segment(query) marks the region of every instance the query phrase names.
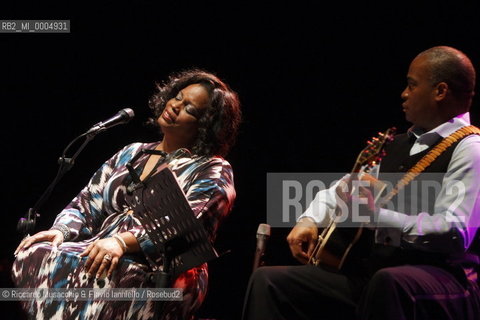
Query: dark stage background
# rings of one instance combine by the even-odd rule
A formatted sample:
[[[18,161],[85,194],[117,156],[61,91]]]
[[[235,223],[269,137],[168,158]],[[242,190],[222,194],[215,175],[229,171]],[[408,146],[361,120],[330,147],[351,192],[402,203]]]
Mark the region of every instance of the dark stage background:
[[[210,264],[210,291],[198,317],[221,319],[239,319],[243,297],[252,265],[257,225],[266,221],[266,173],[271,172],[349,172],[358,153],[370,137],[392,125],[403,131],[408,127],[402,112],[400,94],[404,87],[409,62],[420,51],[435,45],[450,45],[466,51],[480,71],[480,14],[479,5],[437,1],[427,5],[420,1],[377,4],[330,4],[327,9],[322,2],[295,1],[289,4],[271,1],[253,4],[205,1],[192,4],[185,1],[139,2],[135,5],[124,5],[105,0],[103,5],[59,8],[47,5],[9,7],[0,9],[1,19],[71,19],[71,34],[0,34],[0,103],[2,115],[1,136],[1,164],[2,202],[0,287],[11,287],[9,269],[13,259],[13,252],[20,239],[15,230],[17,221],[38,199],[57,172],[57,158],[68,143],[95,123],[106,119],[125,107],[133,108],[137,116],[129,124],[113,128],[97,136],[80,155],[73,169],[65,175],[46,204],[41,209],[38,230],[50,227],[55,215],[74,197],[103,162],[121,147],[130,142],[155,140],[156,136],[141,125],[149,114],[147,101],[153,90],[155,81],[165,79],[170,72],[191,67],[199,67],[215,72],[238,92],[242,101],[244,117],[237,145],[228,158],[234,169],[238,197],[233,212],[221,228],[216,245],[220,252],[231,250],[229,254]],[[285,239],[289,229],[273,228],[265,260],[270,265],[297,263],[290,256]],[[479,125],[479,103],[477,98],[472,111],[472,123]],[[3,302],[0,309],[12,308],[12,319],[20,319],[15,304]]]

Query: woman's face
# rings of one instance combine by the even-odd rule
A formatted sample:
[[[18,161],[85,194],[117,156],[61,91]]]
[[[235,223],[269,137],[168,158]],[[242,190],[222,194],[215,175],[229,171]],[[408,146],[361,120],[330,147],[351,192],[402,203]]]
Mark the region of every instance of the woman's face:
[[[166,105],[164,110],[157,120],[164,134],[166,139],[174,139],[176,143],[180,143],[184,147],[189,147],[195,140],[198,130],[198,121],[210,104],[210,98],[206,89],[200,84],[192,84],[180,90],[177,96],[167,101]]]

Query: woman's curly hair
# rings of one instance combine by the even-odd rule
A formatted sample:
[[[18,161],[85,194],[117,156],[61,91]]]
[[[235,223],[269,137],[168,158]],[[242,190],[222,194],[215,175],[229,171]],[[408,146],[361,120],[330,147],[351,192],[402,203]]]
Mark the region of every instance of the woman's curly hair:
[[[237,93],[215,75],[209,72],[199,69],[192,69],[171,74],[166,81],[156,84],[156,91],[149,100],[149,106],[153,111],[155,119],[149,119],[149,123],[158,126],[156,119],[162,114],[167,102],[178,94],[179,91],[192,84],[200,84],[208,91],[211,102],[199,120],[198,135],[190,151],[194,154],[202,156],[209,156],[218,155],[223,157],[227,155],[230,149],[235,142],[241,118],[240,102]]]

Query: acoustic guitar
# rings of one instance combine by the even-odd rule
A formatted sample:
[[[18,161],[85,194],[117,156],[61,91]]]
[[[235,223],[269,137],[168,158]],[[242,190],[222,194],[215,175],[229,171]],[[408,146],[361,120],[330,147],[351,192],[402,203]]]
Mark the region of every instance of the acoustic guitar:
[[[336,220],[332,218],[328,225],[322,231],[318,237],[317,242],[309,259],[308,263],[316,266],[321,265],[327,266],[335,269],[340,270],[344,264],[347,257],[351,251],[352,247],[357,243],[361,236],[364,228],[363,224],[361,223],[354,227],[340,227]],[[352,181],[357,180],[368,180],[375,190],[375,194],[379,196],[374,200],[377,201],[386,185],[368,174],[371,168],[377,164],[385,154],[384,148],[386,144],[392,141],[396,131],[396,127],[392,127],[383,132],[379,132],[377,137],[374,137],[367,142],[367,146],[360,152],[356,160],[347,182],[351,195],[353,191]],[[337,216],[341,213],[337,205],[335,215]]]

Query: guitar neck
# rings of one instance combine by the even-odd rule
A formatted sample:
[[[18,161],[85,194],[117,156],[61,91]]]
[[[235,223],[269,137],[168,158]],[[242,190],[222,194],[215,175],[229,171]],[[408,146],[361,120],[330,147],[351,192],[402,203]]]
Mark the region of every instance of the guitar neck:
[[[350,190],[350,193],[353,192],[352,183],[354,180],[358,179],[359,174],[361,171],[361,167],[362,167],[360,163],[356,162],[350,173],[348,178],[347,181],[348,190]]]

